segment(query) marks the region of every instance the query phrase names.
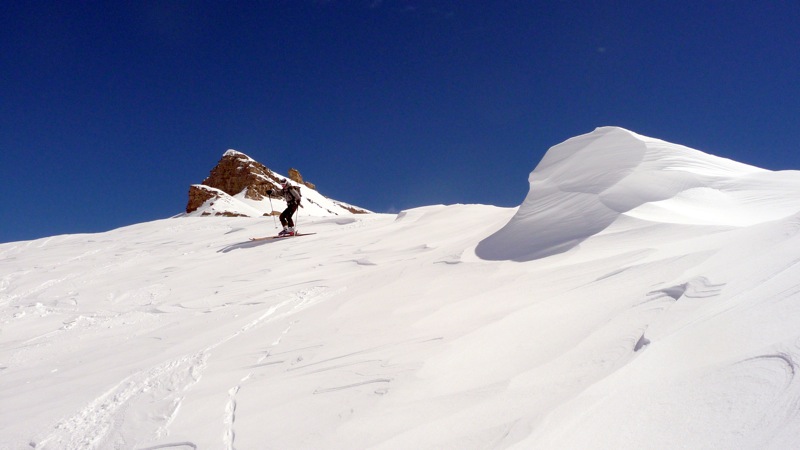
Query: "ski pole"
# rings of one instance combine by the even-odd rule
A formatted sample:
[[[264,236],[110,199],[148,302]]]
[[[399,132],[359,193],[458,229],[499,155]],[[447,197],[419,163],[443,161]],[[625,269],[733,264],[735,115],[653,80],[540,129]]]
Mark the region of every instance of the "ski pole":
[[[274,226],[277,230],[277,225],[274,213],[274,210],[272,205],[271,198],[272,197],[268,196],[270,205],[270,214],[273,218]]]

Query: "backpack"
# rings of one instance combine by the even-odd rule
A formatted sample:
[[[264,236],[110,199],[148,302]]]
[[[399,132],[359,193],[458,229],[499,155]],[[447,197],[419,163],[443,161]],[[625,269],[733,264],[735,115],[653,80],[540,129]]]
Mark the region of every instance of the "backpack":
[[[300,189],[296,186],[289,186],[287,189],[288,197],[292,200],[289,200],[299,204],[301,200],[301,194]]]

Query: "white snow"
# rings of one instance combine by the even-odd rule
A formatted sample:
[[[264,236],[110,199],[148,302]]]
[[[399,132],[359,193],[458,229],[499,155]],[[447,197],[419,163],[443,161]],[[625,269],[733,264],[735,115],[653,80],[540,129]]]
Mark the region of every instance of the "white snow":
[[[531,192],[518,209],[476,205],[427,206],[394,214],[305,217],[299,226],[312,236],[255,242],[246,238],[275,234],[272,218],[181,217],[134,225],[100,234],[70,235],[0,245],[0,448],[72,449],[429,448],[598,448],[797,448],[800,438],[800,173],[762,170],[608,126],[553,147],[530,176]]]
[[[229,149],[223,154],[223,158],[224,157],[228,156],[241,157],[251,161],[256,162],[252,158],[245,154],[234,149]]]

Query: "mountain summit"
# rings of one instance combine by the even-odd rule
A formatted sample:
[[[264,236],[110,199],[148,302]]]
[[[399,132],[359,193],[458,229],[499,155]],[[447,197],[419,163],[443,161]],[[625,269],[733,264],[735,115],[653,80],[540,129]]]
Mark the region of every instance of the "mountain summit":
[[[258,217],[264,215],[276,214],[285,208],[285,201],[277,196],[270,199],[267,192],[272,189],[280,189],[279,180],[289,179],[290,183],[299,187],[304,198],[303,207],[299,212],[305,216],[344,215],[370,213],[367,210],[325,197],[317,192],[315,184],[304,182],[299,170],[289,169],[289,177],[278,174],[242,152],[231,149],[225,152],[216,166],[212,169],[210,174],[202,183],[190,186],[186,214],[192,216]]]

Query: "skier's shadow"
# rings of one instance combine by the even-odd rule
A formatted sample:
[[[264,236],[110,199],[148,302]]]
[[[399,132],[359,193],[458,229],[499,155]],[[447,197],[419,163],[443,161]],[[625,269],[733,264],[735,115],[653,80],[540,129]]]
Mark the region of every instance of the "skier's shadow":
[[[261,240],[259,241],[250,241],[233,244],[227,246],[217,251],[219,253],[226,253],[230,252],[234,250],[241,249],[251,248],[263,245],[270,242],[274,242],[271,240]]]

